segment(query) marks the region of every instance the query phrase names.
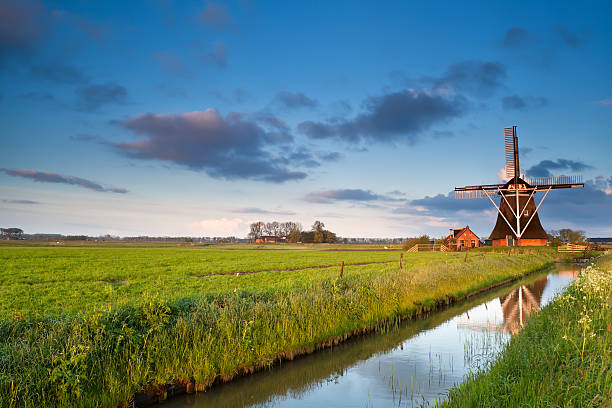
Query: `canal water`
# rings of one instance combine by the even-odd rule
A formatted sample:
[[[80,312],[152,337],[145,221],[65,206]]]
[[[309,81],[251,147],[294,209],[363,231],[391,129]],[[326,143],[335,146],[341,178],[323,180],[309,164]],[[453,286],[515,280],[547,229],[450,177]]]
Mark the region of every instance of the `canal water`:
[[[459,383],[466,374],[485,368],[493,361],[512,335],[518,332],[529,316],[548,303],[578,275],[579,267],[572,265],[558,265],[544,273],[534,275],[513,285],[496,290],[420,319],[407,321],[383,333],[374,333],[293,361],[288,361],[264,371],[216,386],[206,392],[179,397],[165,403],[165,407],[274,407],[285,408],[318,407],[411,407],[432,406],[445,397],[452,386]]]

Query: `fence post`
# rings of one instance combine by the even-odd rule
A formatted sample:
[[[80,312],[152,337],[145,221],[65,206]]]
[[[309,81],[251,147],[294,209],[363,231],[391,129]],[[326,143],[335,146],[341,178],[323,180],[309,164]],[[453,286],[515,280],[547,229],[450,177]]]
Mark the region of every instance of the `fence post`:
[[[467,262],[468,254],[469,250],[466,249],[465,254],[465,256],[464,261]]]
[[[399,266],[400,264],[400,269],[402,269],[403,253],[401,253],[400,256],[400,261]]]
[[[344,277],[343,276],[344,262],[343,260],[341,264],[340,274],[340,278]]]

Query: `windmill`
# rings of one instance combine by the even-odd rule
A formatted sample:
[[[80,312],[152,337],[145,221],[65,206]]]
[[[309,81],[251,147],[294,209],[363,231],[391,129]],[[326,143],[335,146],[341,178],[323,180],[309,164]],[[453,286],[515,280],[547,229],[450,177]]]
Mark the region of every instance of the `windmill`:
[[[526,178],[520,176],[518,141],[516,133],[516,126],[504,128],[504,134],[506,165],[506,176],[509,180],[504,184],[478,185],[455,188],[455,198],[460,199],[488,198],[497,210],[498,214],[495,226],[489,238],[494,246],[513,246],[546,245],[547,235],[540,222],[537,212],[551,190],[578,187],[584,187],[583,175]],[[542,192],[543,195],[536,207],[534,197],[537,192]],[[494,199],[493,194],[501,196],[498,205]]]

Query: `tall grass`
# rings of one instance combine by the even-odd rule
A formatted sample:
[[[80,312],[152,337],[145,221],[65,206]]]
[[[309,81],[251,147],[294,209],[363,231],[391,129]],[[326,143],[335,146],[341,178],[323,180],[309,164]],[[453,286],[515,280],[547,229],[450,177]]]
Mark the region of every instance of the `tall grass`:
[[[450,392],[448,401],[440,405],[444,407],[554,407],[558,406],[579,407],[608,407],[612,406],[612,302],[612,254],[601,259],[597,268],[587,267],[571,285],[566,292],[528,321],[526,327],[513,338],[496,363],[486,372],[477,373],[468,377],[461,385]]]
[[[357,330],[366,329],[381,321],[392,321],[434,305],[438,301],[460,296],[479,288],[540,269],[551,261],[551,254],[474,257],[463,260],[463,256],[436,254],[428,257],[415,256],[419,261],[402,270],[396,265],[374,265],[346,268],[343,280],[335,274],[322,275],[303,284],[278,290],[272,284],[264,290],[249,290],[239,285],[235,293],[230,286],[224,291],[169,295],[168,291],[135,293],[139,300],[128,304],[98,303],[81,311],[64,314],[18,313],[0,319],[0,407],[37,406],[113,407],[130,401],[135,392],[152,385],[192,380],[201,387],[210,386],[217,378],[228,379],[237,374],[271,363],[281,355],[290,357],[295,350],[309,350],[336,337]],[[261,275],[251,275],[254,280]]]

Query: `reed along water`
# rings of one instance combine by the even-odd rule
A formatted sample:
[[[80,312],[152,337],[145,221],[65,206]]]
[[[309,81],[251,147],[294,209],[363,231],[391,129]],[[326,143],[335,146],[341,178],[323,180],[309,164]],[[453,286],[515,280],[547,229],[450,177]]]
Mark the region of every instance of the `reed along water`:
[[[279,365],[255,374],[237,379],[229,383],[217,385],[203,393],[182,396],[164,403],[164,407],[280,407],[284,408],[311,407],[407,407],[432,406],[445,397],[452,386],[459,383],[466,374],[485,368],[493,362],[511,336],[519,331],[531,315],[547,304],[575,278],[580,270],[578,266],[560,264],[545,272],[531,276],[510,286],[504,287],[419,319],[406,321],[385,331],[367,335],[293,361],[286,361]]]

